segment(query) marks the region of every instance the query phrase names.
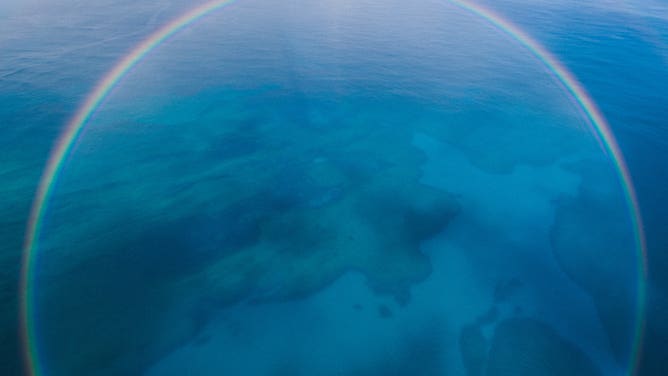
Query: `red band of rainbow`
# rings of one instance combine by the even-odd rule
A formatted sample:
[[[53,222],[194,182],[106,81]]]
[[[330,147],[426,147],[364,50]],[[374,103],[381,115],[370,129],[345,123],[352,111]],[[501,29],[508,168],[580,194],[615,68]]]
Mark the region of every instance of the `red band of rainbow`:
[[[88,119],[119,81],[152,50],[174,34],[212,12],[235,0],[213,0],[192,9],[159,28],[131,50],[107,72],[88,95],[73,117],[67,124],[59,137],[43,172],[32,206],[25,236],[22,259],[20,287],[20,325],[25,365],[28,375],[43,375],[33,322],[33,299],[32,271],[42,221],[53,186],[66,159]],[[606,151],[612,158],[620,177],[632,221],[638,262],[637,313],[631,360],[627,374],[635,374],[637,367],[644,333],[647,267],[645,236],[637,197],[626,162],[610,127],[592,99],[575,77],[563,64],[545,48],[520,28],[488,9],[468,1],[454,0],[446,0],[473,14],[480,17],[521,44],[547,68],[563,85],[585,112],[596,136],[601,140]]]

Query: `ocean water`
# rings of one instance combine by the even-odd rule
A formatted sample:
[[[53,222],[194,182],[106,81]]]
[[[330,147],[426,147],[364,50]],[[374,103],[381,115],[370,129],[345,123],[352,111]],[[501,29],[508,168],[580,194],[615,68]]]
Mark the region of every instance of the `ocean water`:
[[[19,279],[23,241],[33,196],[54,142],[99,79],[124,55],[153,31],[201,2],[96,1],[0,2],[0,299],[0,373],[10,375],[35,370],[46,375],[661,375],[665,371],[668,301],[666,213],[668,206],[668,7],[661,2],[499,1],[482,3],[542,42],[578,78],[609,121],[626,159],[637,191],[647,242],[648,278],[640,274],[632,220],[616,166],[592,132],[585,112],[554,74],[522,44],[481,17],[445,1],[237,0],[179,31],[151,51],[120,80],[91,115],[61,167],[46,206],[30,272],[30,336],[19,336]],[[645,314],[637,303],[637,287],[647,283]],[[639,343],[636,338],[639,325],[646,328]],[[21,340],[32,346],[27,358]]]

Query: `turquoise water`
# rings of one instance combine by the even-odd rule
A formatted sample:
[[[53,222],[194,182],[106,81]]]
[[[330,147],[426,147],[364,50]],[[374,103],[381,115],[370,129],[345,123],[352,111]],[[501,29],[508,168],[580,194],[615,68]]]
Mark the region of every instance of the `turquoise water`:
[[[631,223],[616,169],[589,130],[584,114],[558,81],[522,46],[477,17],[443,2],[299,1],[277,4],[253,0],[233,3],[170,38],[130,71],[91,117],[63,166],[47,209],[34,268],[35,344],[43,374],[254,375],[623,375],[632,365],[638,276]],[[2,299],[3,361],[9,374],[20,372],[15,316],[18,257],[31,199],[51,144],[86,93],[115,60],[150,32],[191,6],[183,3],[147,3],[7,5],[0,47],[10,52],[0,58],[0,116],[3,120],[2,201]],[[665,90],[667,49],[666,10],[662,5],[618,7],[541,2],[533,6],[508,1],[493,7],[543,42],[577,74],[609,118],[632,168],[647,225],[651,279],[648,329],[640,372],[660,375],[665,309],[663,213],[666,176]]]

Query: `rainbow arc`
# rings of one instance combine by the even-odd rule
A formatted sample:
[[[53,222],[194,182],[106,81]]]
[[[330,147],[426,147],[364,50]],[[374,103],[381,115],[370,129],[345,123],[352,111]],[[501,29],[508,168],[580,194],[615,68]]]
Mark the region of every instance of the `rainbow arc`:
[[[99,81],[67,124],[58,139],[43,172],[32,205],[24,241],[20,287],[20,319],[25,365],[29,376],[44,375],[40,359],[34,324],[32,275],[42,222],[54,185],[65,161],[87,121],[121,79],[153,50],[176,33],[215,11],[234,2],[234,0],[214,0],[195,7],[156,30],[119,60]],[[559,60],[537,41],[517,26],[487,8],[469,1],[455,0],[445,0],[484,20],[523,46],[549,70],[581,107],[587,117],[593,132],[613,161],[622,183],[629,213],[632,221],[638,262],[637,306],[636,325],[628,374],[636,373],[644,333],[647,267],[646,244],[639,204],[628,167],[609,125],[591,97],[577,79]]]

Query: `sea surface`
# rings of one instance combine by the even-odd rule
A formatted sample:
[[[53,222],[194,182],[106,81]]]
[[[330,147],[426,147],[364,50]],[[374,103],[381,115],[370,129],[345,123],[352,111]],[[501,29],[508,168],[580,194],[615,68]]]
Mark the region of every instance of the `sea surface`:
[[[621,147],[637,192],[648,247],[645,259],[638,254],[634,223],[616,163],[593,132],[587,113],[551,70],[517,39],[482,17],[444,0],[342,0],[236,0],[180,30],[153,49],[125,74],[89,117],[56,176],[41,225],[29,275],[31,313],[25,318],[33,333],[26,337],[19,327],[19,276],[28,215],[42,171],[61,132],[104,74],[149,34],[203,1],[139,1],[0,1],[0,375],[12,375],[38,369],[40,375],[595,375],[664,375],[668,353],[668,118],[668,5],[660,1],[476,1],[533,36],[573,72],[607,119]],[[646,286],[646,305],[638,306],[638,287]],[[27,357],[21,340],[34,350]],[[646,261],[649,275],[638,273]]]

